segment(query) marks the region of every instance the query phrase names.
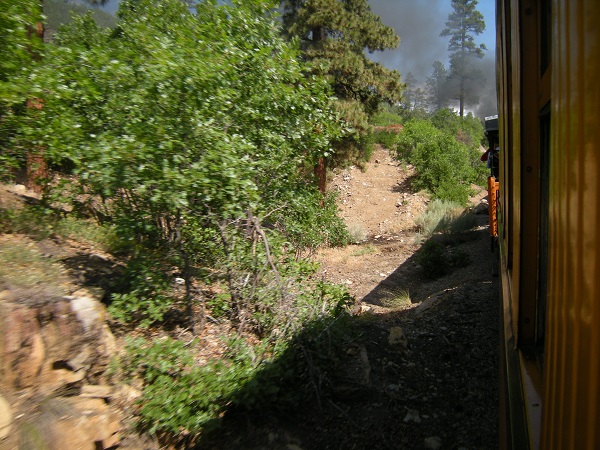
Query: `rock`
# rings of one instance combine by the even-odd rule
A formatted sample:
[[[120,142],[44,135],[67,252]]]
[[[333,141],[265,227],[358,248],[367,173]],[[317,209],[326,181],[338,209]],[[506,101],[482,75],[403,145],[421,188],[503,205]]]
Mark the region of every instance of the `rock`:
[[[336,374],[333,384],[334,395],[339,399],[350,400],[360,400],[369,393],[368,389],[370,385],[371,366],[369,360],[366,348],[363,344],[355,344],[350,352],[346,352],[345,362],[341,373]]]
[[[424,447],[427,449],[433,450],[437,450],[441,448],[442,444],[441,438],[438,436],[431,436],[433,437],[429,437],[424,440]]]
[[[75,397],[57,397],[46,400],[36,413],[22,419],[20,444],[19,448],[38,448],[37,442],[51,443],[54,449],[73,449],[84,450],[107,449],[118,445],[120,441],[119,433],[122,427],[118,416],[103,400]]]
[[[84,385],[81,390],[80,397],[89,398],[102,398],[107,399],[112,396],[113,388],[112,386],[104,385]]]
[[[405,347],[406,349],[408,345],[408,341],[401,327],[396,326],[389,329],[388,341],[389,345]]]
[[[89,297],[58,297],[42,299],[14,298],[7,294],[3,294],[0,300],[0,386],[9,391],[35,388],[36,393],[46,395],[85,379],[90,379],[104,371],[116,347],[114,339],[103,319],[105,314],[103,305]]]
[[[360,307],[360,313],[364,314],[365,313],[369,313],[373,311],[373,307],[364,303],[361,302]]]
[[[4,439],[10,434],[11,428],[13,418],[12,409],[9,403],[0,394],[0,440]]]
[[[96,253],[89,255],[89,258],[91,261],[102,262],[104,263],[109,262],[109,258],[106,257],[106,256]]]
[[[407,408],[407,413],[404,419],[403,420],[404,423],[414,422],[415,423],[421,423],[421,419],[418,410],[410,409]]]

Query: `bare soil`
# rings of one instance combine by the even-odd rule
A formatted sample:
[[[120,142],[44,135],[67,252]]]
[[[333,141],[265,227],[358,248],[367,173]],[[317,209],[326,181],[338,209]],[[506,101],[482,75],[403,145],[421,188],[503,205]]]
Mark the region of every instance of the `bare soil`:
[[[340,356],[345,361],[343,373],[327,374],[335,385],[332,396],[293,407],[287,413],[263,411],[255,416],[226,418],[217,437],[199,447],[215,449],[418,449],[493,450],[498,448],[498,278],[492,275],[494,256],[490,251],[485,190],[472,199],[477,226],[456,236],[433,236],[451,250],[461,249],[470,256],[470,264],[435,280],[429,279],[416,261],[415,254],[421,246],[415,228],[415,219],[427,209],[428,196],[411,190],[409,184],[414,171],[392,160],[386,149],[378,148],[364,170],[354,168],[338,171],[330,182],[330,189],[338,190],[341,213],[349,227],[364,232],[364,242],[343,248],[325,249],[314,256],[321,264],[320,276],[331,281],[344,284],[357,300],[353,325],[359,338],[349,343]]]

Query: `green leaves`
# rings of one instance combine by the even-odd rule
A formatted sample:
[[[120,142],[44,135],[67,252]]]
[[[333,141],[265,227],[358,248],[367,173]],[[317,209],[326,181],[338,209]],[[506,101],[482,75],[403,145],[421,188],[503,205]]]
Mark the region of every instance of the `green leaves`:
[[[295,48],[280,38],[275,24],[267,17],[267,2],[244,2],[229,7],[210,2],[201,3],[193,15],[181,1],[131,0],[122,3],[116,31],[100,30],[89,17],[79,18],[59,33],[56,45],[49,46],[47,62],[30,76],[37,81],[35,93],[44,97],[45,106],[41,116],[24,123],[23,132],[47,147],[47,156],[55,161],[71,160],[88,193],[112,198],[114,208],[135,216],[150,229],[155,228],[156,217],[201,216],[217,211],[227,217],[238,216],[248,209],[270,209],[274,193],[294,189],[301,175],[298,169],[305,163],[310,164],[330,148],[330,140],[341,133],[329,104],[328,86],[318,79],[305,80]]]
[[[364,160],[366,149],[364,142],[365,136],[369,133],[368,118],[375,113],[381,102],[395,103],[399,101],[403,86],[398,72],[389,70],[367,58],[364,51],[372,52],[398,47],[399,39],[391,28],[384,25],[379,18],[372,13],[366,0],[283,0],[282,4],[284,9],[283,19],[284,31],[287,35],[301,40],[304,57],[311,62],[311,71],[327,78],[338,100],[335,104],[337,112],[348,128],[343,140],[335,146],[337,154],[333,160],[334,164],[340,164],[348,160]]]
[[[457,140],[455,136],[459,134],[458,129],[454,131],[448,127],[436,127],[432,122],[425,120],[414,120],[405,124],[404,128],[398,136],[397,147],[397,157],[407,161],[414,165],[417,171],[416,181],[413,187],[417,189],[427,189],[432,193],[434,198],[466,204],[471,191],[470,184],[476,180],[477,174],[473,164],[477,157],[472,148]],[[463,120],[452,114],[459,122]]]

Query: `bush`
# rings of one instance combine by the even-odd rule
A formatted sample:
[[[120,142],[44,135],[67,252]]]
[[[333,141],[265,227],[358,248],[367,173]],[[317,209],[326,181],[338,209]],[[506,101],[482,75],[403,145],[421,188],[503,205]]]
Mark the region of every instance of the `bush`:
[[[423,244],[416,257],[424,276],[431,279],[435,279],[450,273],[456,268],[460,268],[468,266],[471,262],[470,255],[461,249],[447,247],[442,243],[434,239],[430,239]]]
[[[125,286],[123,293],[113,293],[108,310],[113,318],[124,323],[135,323],[145,328],[156,322],[162,321],[164,315],[169,309],[173,303],[173,299],[168,294],[169,284],[164,272],[160,258],[155,254],[144,253],[132,258],[129,262],[121,281]]]
[[[382,126],[395,125],[402,124],[403,120],[399,115],[389,111],[381,111],[373,116],[371,119],[371,124],[375,126]]]
[[[446,250],[443,244],[434,240],[428,240],[420,249],[417,255],[417,261],[421,267],[424,275],[428,278],[435,279],[447,274],[450,270],[450,261],[446,253]]]
[[[398,132],[382,130],[378,130],[373,133],[373,138],[375,142],[390,150],[394,149],[396,145],[398,138]]]
[[[328,375],[336,370],[337,355],[341,354],[341,341],[348,331],[346,307],[352,299],[343,287],[317,281],[307,290],[305,283],[285,309],[278,312],[285,315],[278,320],[279,327],[255,345],[251,345],[239,336],[224,338],[225,354],[202,365],[195,364],[192,352],[195,342],[186,344],[165,337],[151,342],[139,338],[127,341],[126,352],[119,363],[126,379],[139,379],[143,384],[138,413],[139,424],[149,432],[178,439],[183,446],[193,444],[199,435],[217,426],[226,410],[234,407],[248,411],[267,407],[282,411],[297,404],[314,392],[312,385],[325,383]],[[300,273],[307,267],[298,267]]]
[[[414,120],[405,125],[403,133],[399,133],[396,157],[415,166],[417,174],[413,187],[417,189],[426,189],[431,192],[434,198],[456,202],[465,205],[472,191],[470,185],[476,178],[476,173],[473,166],[473,155],[467,146],[458,142],[450,133],[438,130],[431,122],[423,120]]]

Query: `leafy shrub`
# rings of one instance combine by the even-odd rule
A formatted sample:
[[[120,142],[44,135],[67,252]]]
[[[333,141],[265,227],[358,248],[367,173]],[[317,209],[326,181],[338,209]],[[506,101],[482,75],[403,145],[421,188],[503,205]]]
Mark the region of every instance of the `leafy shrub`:
[[[216,422],[219,416],[230,400],[231,395],[248,377],[248,368],[239,361],[233,366],[230,360],[215,360],[204,366],[195,366],[193,357],[189,349],[180,341],[164,338],[149,343],[142,339],[128,340],[126,354],[122,363],[125,374],[130,377],[139,376],[143,381],[144,385],[140,402],[139,418],[140,424],[152,434],[166,432],[179,437],[193,436]]]
[[[442,243],[434,239],[429,239],[421,248],[416,255],[417,261],[421,267],[422,273],[428,278],[435,279],[450,273],[456,268],[466,267],[472,262],[469,254],[461,249],[447,247]]]
[[[398,137],[398,133],[393,131],[378,130],[374,132],[374,141],[379,144],[388,149],[394,149],[396,145]]]
[[[335,193],[329,193],[324,197],[318,192],[307,186],[300,186],[292,195],[282,202],[290,205],[291,207],[284,209],[281,214],[276,214],[278,227],[286,238],[296,250],[299,255],[306,251],[310,253],[322,245],[341,246],[347,244],[351,239],[345,224],[339,216]]]
[[[476,179],[476,173],[472,163],[473,155],[465,145],[460,143],[449,133],[438,130],[431,122],[423,120],[414,120],[405,125],[403,132],[398,135],[397,158],[407,161],[415,166],[417,174],[413,187],[417,189],[426,189],[431,192],[434,198],[458,202],[465,205],[471,192],[470,183]]]
[[[433,279],[438,278],[450,272],[450,261],[446,253],[446,250],[443,244],[434,240],[428,240],[421,248],[417,254],[417,261],[421,267],[424,275],[429,278]]]
[[[192,13],[180,0],[122,1],[115,30],[101,28],[90,16],[76,17],[56,34],[55,42],[44,47],[47,55],[42,64],[16,75],[13,82],[22,88],[22,97],[44,97],[44,109],[22,116],[15,136],[31,148],[43,144],[48,163],[62,164],[67,160],[73,171],[67,191],[74,198],[81,193],[98,200],[99,216],[107,218],[120,241],[129,244],[127,257],[139,252],[169,254],[172,269],[199,277],[203,266],[218,267],[230,281],[230,291],[233,316],[245,308],[269,311],[281,295],[275,268],[287,252],[298,256],[323,244],[342,245],[349,237],[331,196],[323,199],[307,174],[320,157],[332,157],[332,142],[345,136],[359,144],[361,140],[341,125],[327,81],[317,76],[307,77],[296,43],[285,42],[265,2],[241,2],[234,5],[200,1]],[[170,303],[153,270],[140,268],[140,276],[135,275],[132,286],[114,295],[111,310],[119,320],[150,322],[160,318]],[[270,241],[249,235],[256,218]],[[269,262],[267,244],[274,257]]]
[[[161,264],[161,260],[150,254],[143,254],[131,259],[128,264],[122,279],[124,293],[113,293],[108,310],[113,318],[124,323],[137,323],[144,328],[162,320],[164,315],[172,305],[173,300],[168,294],[169,284]]]
[[[453,267],[459,267],[457,268],[467,267],[471,262],[471,258],[468,253],[461,249],[454,249],[449,253],[449,258],[450,262]]]
[[[399,115],[393,112],[389,111],[380,111],[371,118],[371,124],[375,126],[384,126],[402,124],[403,120]]]
[[[184,441],[181,445],[191,445],[199,435],[217,426],[225,411],[233,407],[248,410],[265,407],[286,409],[303,400],[311,391],[315,376],[321,381],[335,368],[335,357],[341,353],[337,348],[348,331],[345,320],[349,316],[345,311],[351,298],[343,287],[317,281],[312,289],[300,290],[286,309],[279,312],[286,314],[278,322],[281,326],[256,345],[252,346],[239,336],[223,340],[227,350],[224,356],[202,365],[195,364],[191,351],[195,343],[186,344],[167,338],[157,339],[152,342],[141,339],[128,340],[125,353],[120,363],[123,374],[129,379],[138,378],[143,386],[138,413],[139,424],[152,433],[167,434]],[[300,265],[297,272],[312,272],[310,267]]]
[[[32,68],[36,63],[32,55],[36,54],[41,55],[44,49],[44,43],[31,30],[32,25],[42,21],[40,2],[35,0],[21,0],[19,1],[0,1],[0,69],[0,179],[10,179],[14,177],[16,169],[24,163],[26,153],[24,148],[33,148],[24,144],[23,140],[18,138],[20,121],[26,113],[25,101],[27,97],[23,92],[28,84],[22,82],[22,75],[30,72]]]

